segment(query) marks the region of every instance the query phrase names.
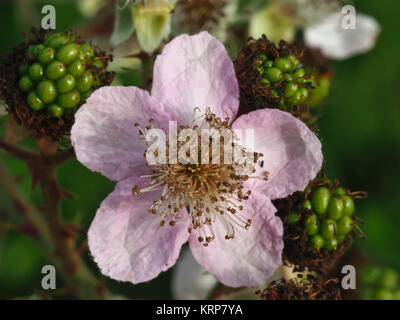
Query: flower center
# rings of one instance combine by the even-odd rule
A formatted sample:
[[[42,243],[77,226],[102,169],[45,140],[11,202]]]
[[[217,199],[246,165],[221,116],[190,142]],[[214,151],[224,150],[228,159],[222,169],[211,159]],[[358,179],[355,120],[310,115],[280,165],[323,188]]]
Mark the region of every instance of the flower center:
[[[187,208],[191,222],[189,233],[195,231],[198,235],[198,240],[205,246],[215,238],[214,224],[218,219],[225,230],[225,239],[233,239],[235,235],[235,228],[239,227],[246,230],[250,227],[252,220],[242,214],[245,203],[251,195],[251,190],[243,190],[243,184],[255,171],[255,165],[263,155],[248,151],[237,143],[237,138],[234,134],[229,123],[229,117],[223,121],[217,117],[207,108],[206,113],[193,121],[201,119],[200,125],[193,125],[192,128],[187,127],[180,127],[178,134],[179,138],[184,130],[191,129],[191,139],[179,139],[173,148],[167,139],[166,155],[164,159],[172,153],[177,153],[179,160],[175,163],[152,163],[146,162],[152,173],[141,177],[149,180],[143,189],[136,185],[131,189],[134,195],[156,190],[162,190],[160,199],[154,201],[148,212],[161,217],[160,226],[167,224],[173,226],[186,220],[180,215],[183,207]],[[148,142],[149,131],[154,127],[151,119],[150,125],[142,129],[138,124],[140,135]],[[160,150],[152,148],[152,153],[155,157],[160,155]],[[145,157],[150,148],[148,143],[148,147],[145,153]]]

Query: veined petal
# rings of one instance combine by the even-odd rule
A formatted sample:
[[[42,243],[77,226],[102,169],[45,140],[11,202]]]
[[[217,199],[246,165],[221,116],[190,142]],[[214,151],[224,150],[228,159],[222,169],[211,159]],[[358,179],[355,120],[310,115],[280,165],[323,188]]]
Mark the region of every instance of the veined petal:
[[[252,224],[248,230],[236,228],[234,239],[224,239],[226,232],[224,226],[218,218],[213,226],[217,238],[209,243],[208,247],[204,247],[198,240],[194,234],[189,239],[190,247],[194,257],[197,261],[201,265],[221,282],[226,285],[232,287],[246,287],[262,285],[274,272],[281,264],[281,256],[283,248],[283,228],[281,220],[275,216],[276,209],[268,198],[259,192],[253,190],[249,200],[245,202],[242,214],[252,219]]]
[[[181,247],[188,239],[189,235],[187,229],[189,221],[173,226],[160,226],[160,218],[147,212],[153,201],[159,198],[161,191],[155,191],[133,196],[130,189],[136,184],[142,183],[136,178],[128,178],[118,183],[114,191],[104,200],[96,214],[88,233],[89,249],[102,273],[116,280],[137,283],[148,281],[158,276],[160,272],[165,271],[174,265],[179,255]]]
[[[238,85],[234,70],[233,64],[224,47],[219,41],[205,31],[193,36],[183,35],[177,37],[166,45],[161,55],[157,57],[154,67],[154,75],[152,91],[152,96],[156,98],[169,107],[177,120],[186,125],[190,124],[193,118],[193,108],[201,108],[203,114],[206,107],[210,107],[212,112],[223,120],[227,117],[233,118],[237,113],[239,102],[239,92]]]
[[[326,57],[340,60],[349,58],[355,55],[366,52],[373,48],[375,44],[377,36],[380,31],[380,27],[377,21],[373,18],[367,15],[359,14],[356,17],[356,29],[344,29],[342,26],[343,15],[339,13],[335,13],[320,23],[306,28],[304,36],[305,42],[309,47],[320,49]]]
[[[154,118],[154,128],[168,129],[169,114],[165,112],[164,106],[155,99],[150,96],[148,92],[134,87],[104,87],[95,91],[87,101],[87,103],[80,108],[75,117],[75,123],[71,131],[71,138],[78,160],[91,170],[101,173],[110,179],[118,181],[127,177],[147,172],[144,156],[146,145],[134,123],[139,123],[143,127],[148,125],[150,119]]]
[[[301,121],[286,112],[272,109],[262,109],[243,115],[236,120],[233,125],[233,129],[254,129],[254,150],[265,155],[259,161],[256,167],[255,178],[250,178],[245,184],[246,187],[260,191],[271,199],[282,198],[296,191],[303,190],[314,177],[316,176],[322,165],[323,157],[321,149],[321,143],[312,131]],[[264,180],[267,176],[268,180]]]

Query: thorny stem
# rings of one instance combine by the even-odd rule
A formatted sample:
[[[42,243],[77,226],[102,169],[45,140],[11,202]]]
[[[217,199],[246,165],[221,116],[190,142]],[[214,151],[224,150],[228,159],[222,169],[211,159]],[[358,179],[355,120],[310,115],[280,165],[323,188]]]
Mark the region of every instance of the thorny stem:
[[[50,231],[48,227],[41,218],[38,214],[31,206],[27,204],[19,193],[16,188],[15,182],[9,175],[1,163],[0,164],[0,180],[14,205],[15,208],[34,226],[37,231],[41,234],[45,241],[49,242],[51,238]]]
[[[40,154],[8,143],[0,138],[0,148],[8,152],[12,155],[24,161],[33,174],[35,179],[39,182],[43,196],[43,205],[42,212],[45,219],[43,220],[41,216],[23,200],[16,190],[15,182],[7,173],[5,169],[0,167],[0,179],[4,184],[8,193],[16,208],[28,219],[41,235],[44,240],[52,245],[55,251],[55,255],[60,258],[62,269],[65,274],[64,278],[73,281],[77,280],[90,285],[99,297],[104,298],[107,294],[103,286],[95,276],[90,271],[82,260],[78,251],[75,247],[75,232],[61,222],[59,209],[60,201],[63,196],[63,192],[58,186],[55,175],[56,168],[63,163],[74,156],[73,149],[51,154],[45,154],[42,149]]]
[[[42,191],[44,204],[42,210],[47,222],[50,227],[51,236],[56,250],[56,255],[60,257],[63,263],[63,267],[66,273],[70,275],[75,275],[79,268],[79,257],[74,247],[75,238],[73,234],[69,233],[60,220],[59,205],[61,199],[61,195],[55,177],[55,166],[45,166],[42,170],[39,179],[40,186]]]
[[[15,157],[20,159],[28,163],[37,160],[39,156],[35,153],[29,150],[22,148],[18,146],[7,143],[7,142],[0,138],[0,148],[6,151]]]

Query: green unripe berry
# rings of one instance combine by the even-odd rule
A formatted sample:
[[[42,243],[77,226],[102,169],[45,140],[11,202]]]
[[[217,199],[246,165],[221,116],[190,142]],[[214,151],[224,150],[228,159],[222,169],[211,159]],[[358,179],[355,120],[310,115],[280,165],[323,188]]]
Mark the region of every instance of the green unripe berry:
[[[32,90],[33,86],[33,84],[31,80],[28,76],[23,76],[19,81],[19,88],[24,92],[28,92]]]
[[[382,270],[379,268],[371,266],[367,266],[363,268],[363,274],[362,279],[364,284],[368,285],[372,285],[377,284],[377,283],[380,279],[382,275]]]
[[[331,219],[335,220],[339,220],[342,216],[344,208],[344,204],[342,198],[334,197],[333,196],[330,200],[328,207],[327,216]]]
[[[330,199],[330,194],[329,189],[328,189],[324,187],[320,187],[314,191],[311,197],[311,202],[312,206],[316,213],[320,215],[324,215],[327,211]]]
[[[86,67],[85,63],[81,60],[77,59],[68,66],[68,72],[72,75],[76,77],[77,77],[81,76],[86,69]]]
[[[312,210],[312,206],[310,201],[308,200],[304,201],[302,204],[302,208],[306,210]]]
[[[48,46],[50,42],[50,41],[59,36],[61,35],[58,33],[51,33],[47,35],[46,36],[44,41],[44,45]]]
[[[344,188],[343,187],[339,187],[335,189],[333,193],[333,196],[345,196],[346,194],[346,192]]]
[[[321,224],[320,233],[325,240],[329,240],[335,237],[337,232],[336,229],[336,223],[334,220],[330,219],[327,219]]]
[[[285,94],[283,95],[287,98],[291,98],[289,97],[295,96],[293,95],[297,92],[298,86],[296,83],[292,82],[293,83],[289,83],[286,87],[285,90]]]
[[[382,288],[389,290],[393,290],[397,288],[398,284],[398,273],[394,270],[389,268],[385,268],[387,269],[384,269],[380,280],[380,285],[381,283]]]
[[[290,60],[285,58],[278,58],[275,62],[275,67],[279,69],[283,72],[287,72],[291,70],[292,66],[292,64]]]
[[[38,58],[41,63],[45,65],[46,65],[53,61],[55,56],[55,51],[53,48],[47,47],[49,48],[44,48],[40,53]]]
[[[263,78],[260,83],[261,85],[265,86],[271,83],[270,82],[268,79],[264,78]]]
[[[328,251],[336,250],[336,249],[338,245],[338,240],[336,238],[332,238],[330,239],[325,242],[325,246],[324,248]]]
[[[24,64],[20,65],[18,72],[20,76],[26,75],[28,73],[29,67],[27,64]]]
[[[329,78],[325,77],[321,78],[320,77],[318,81],[319,83],[315,86],[314,87],[315,89],[311,91],[310,101],[311,105],[316,105],[322,102],[323,99],[328,96],[330,89],[330,82]]]
[[[376,300],[392,300],[394,299],[394,295],[390,291],[383,289],[379,289],[376,293]]]
[[[301,87],[298,91],[300,95],[300,103],[304,103],[308,97],[309,96],[309,92],[307,88],[303,87]]]
[[[299,66],[300,62],[294,55],[290,55],[286,58],[291,62],[291,70],[293,70]]]
[[[77,80],[76,85],[76,89],[80,92],[85,92],[89,90],[92,87],[94,80],[93,74],[89,71],[87,71]]]
[[[80,100],[80,104],[81,104],[85,103],[88,98],[89,98],[93,91],[94,90],[91,90],[84,92],[80,94],[81,96]]]
[[[60,94],[57,101],[59,106],[62,108],[73,108],[78,105],[78,104],[80,100],[80,95],[78,91],[76,90],[74,90],[69,92],[61,94]]]
[[[85,50],[81,47],[79,47],[78,59],[83,61],[87,61],[89,58],[87,51]]]
[[[28,48],[27,52],[30,57],[33,58],[37,59],[40,53],[44,47],[43,43],[38,45],[33,45]]]
[[[318,233],[319,227],[319,223],[317,215],[313,214],[306,220],[306,230],[308,235],[314,235]]]
[[[102,62],[99,58],[97,58],[92,61],[92,65],[98,68],[100,68],[100,69],[104,67],[103,63]]]
[[[49,103],[54,101],[57,96],[57,91],[55,86],[53,82],[49,80],[44,80],[46,81],[41,81],[38,85],[36,91],[40,99],[45,103]]]
[[[43,76],[44,75],[44,71],[42,65],[38,63],[35,63],[29,67],[28,73],[31,80],[35,82],[39,81]]]
[[[291,101],[293,105],[297,105],[302,103],[303,97],[300,91],[296,91],[294,95],[292,96]]]
[[[288,73],[285,73],[284,76],[284,80],[289,83],[294,81],[295,79],[293,75]]]
[[[58,61],[53,61],[47,66],[46,71],[46,75],[48,79],[53,80],[59,79],[61,77],[66,73],[66,67],[62,62]]]
[[[269,60],[267,60],[263,63],[263,67],[266,69],[271,68],[273,66],[273,62]]]
[[[355,206],[354,207],[354,202],[352,198],[351,197],[346,195],[347,196],[343,196],[342,198],[344,205],[344,212],[343,210],[344,215],[351,216],[353,214]]]
[[[294,74],[295,79],[299,79],[304,77],[306,74],[304,69],[303,68],[299,68]]]
[[[297,213],[293,212],[289,214],[288,219],[288,223],[292,225],[293,224],[297,223],[300,220],[301,216]]]
[[[79,46],[87,52],[87,54],[88,58],[92,58],[95,54],[94,50],[91,45],[90,45],[87,43],[83,43]]]
[[[270,80],[272,82],[277,82],[283,79],[283,75],[282,71],[276,68],[273,67],[266,70],[265,73],[269,81]]]
[[[345,235],[337,235],[337,237],[336,237],[339,243],[341,243],[345,241],[347,236]]]
[[[63,115],[64,111],[65,110],[58,105],[54,103],[51,103],[47,108],[47,110],[51,116],[55,118],[59,118]]]
[[[76,84],[76,80],[72,75],[68,74],[60,78],[56,81],[57,90],[61,93],[65,93],[74,89]]]
[[[311,238],[311,245],[313,249],[318,250],[324,247],[325,243],[325,241],[318,233]]]
[[[45,106],[44,102],[40,99],[36,93],[37,92],[32,92],[28,94],[27,98],[27,102],[30,107],[34,110],[41,110]]]
[[[36,48],[36,46],[34,45],[30,45],[32,46],[29,46],[26,52],[29,57],[34,58],[35,58],[34,56]]]
[[[353,222],[351,218],[345,215],[343,215],[341,219],[337,222],[337,234],[340,235],[347,235],[352,229],[352,224]]]
[[[55,37],[48,42],[48,46],[53,48],[56,50],[57,50],[69,42],[69,38],[64,35],[60,35],[60,36]]]
[[[68,64],[72,62],[78,58],[79,50],[79,48],[77,44],[73,43],[68,43],[64,45],[58,50],[58,51],[56,55],[56,59],[66,64]]]

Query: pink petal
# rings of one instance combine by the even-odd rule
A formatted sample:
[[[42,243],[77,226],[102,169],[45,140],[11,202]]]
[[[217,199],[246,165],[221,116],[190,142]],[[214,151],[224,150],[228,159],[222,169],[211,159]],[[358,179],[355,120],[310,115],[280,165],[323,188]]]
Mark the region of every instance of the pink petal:
[[[85,105],[80,108],[75,117],[75,123],[71,132],[71,138],[78,160],[91,170],[101,173],[112,180],[120,180],[128,177],[146,172],[144,155],[145,145],[143,138],[139,139],[138,128],[134,126],[136,122],[146,127],[151,118],[155,119],[154,127],[168,129],[168,115],[165,111],[163,105],[149,95],[146,91],[133,87],[104,87],[94,92]]]
[[[323,159],[320,142],[313,132],[302,122],[286,112],[269,109],[265,109],[255,111],[240,117],[233,123],[233,129],[254,129],[254,150],[261,153],[265,156],[258,162],[256,174],[258,179],[249,179],[246,183],[246,187],[256,189],[263,193],[271,199],[286,197],[296,191],[303,190],[308,184],[317,174],[321,167]],[[265,172],[268,172],[268,181],[264,181]]]
[[[219,41],[205,31],[193,36],[183,35],[177,37],[165,46],[161,55],[157,57],[154,67],[154,74],[152,96],[158,99],[172,109],[176,119],[187,125],[192,121],[194,108],[201,108],[203,114],[206,107],[210,107],[212,112],[223,119],[227,117],[233,118],[237,112],[239,103],[239,92],[238,85],[234,70],[233,64],[224,47]]]
[[[161,191],[148,192],[140,195],[132,195],[131,188],[140,181],[136,178],[128,178],[118,183],[114,191],[103,201],[93,221],[88,233],[89,248],[102,273],[116,280],[137,283],[148,281],[158,276],[160,272],[165,271],[174,265],[179,255],[181,247],[188,239],[189,235],[187,230],[189,221],[173,226],[166,225],[161,228],[160,224],[161,218],[147,212],[153,201],[159,199]]]
[[[206,248],[199,242],[193,230],[189,242],[193,255],[197,261],[201,265],[221,282],[226,285],[232,287],[246,287],[262,285],[273,273],[281,264],[281,257],[283,246],[283,227],[280,219],[273,214],[277,211],[269,199],[265,196],[254,190],[248,200],[243,203],[244,209],[241,213],[248,218],[252,218],[252,223],[248,231],[237,227],[235,229],[236,235],[234,239],[225,240],[226,231],[218,218],[213,225],[216,234],[216,238]]]

